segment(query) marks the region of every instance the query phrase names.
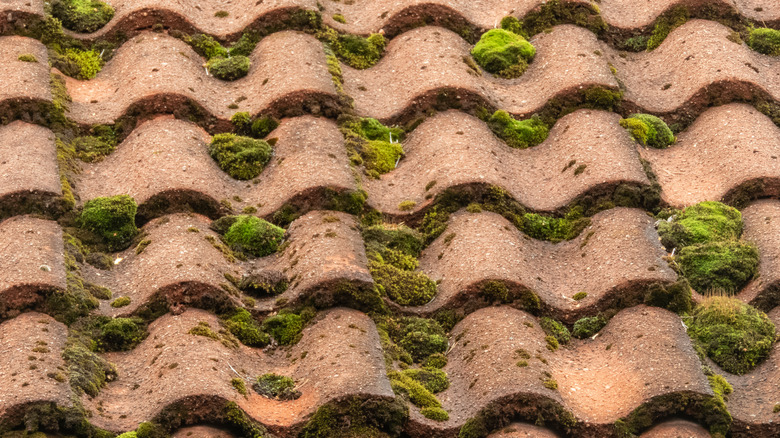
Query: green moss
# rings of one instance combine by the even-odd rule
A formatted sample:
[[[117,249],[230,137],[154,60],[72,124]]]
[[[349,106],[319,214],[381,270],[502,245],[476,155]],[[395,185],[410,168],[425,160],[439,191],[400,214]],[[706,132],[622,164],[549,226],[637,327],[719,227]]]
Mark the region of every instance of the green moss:
[[[238,393],[244,396],[247,396],[248,394],[244,380],[240,378],[235,378],[231,379],[231,385],[235,388]]]
[[[413,379],[421,384],[429,391],[434,394],[443,391],[449,387],[450,383],[446,373],[440,369],[434,368],[425,368],[421,369],[415,368],[410,368],[402,371],[403,374]]]
[[[284,313],[280,312],[278,315],[272,316],[264,320],[262,324],[262,329],[269,334],[281,345],[292,345],[298,342],[301,338],[304,322],[301,316],[291,313]]]
[[[333,20],[340,23],[345,24],[346,22],[346,21],[345,17],[341,14],[334,14],[332,17]]]
[[[136,430],[137,436],[139,438],[167,438],[169,435],[165,427],[161,425],[151,422],[142,422]]]
[[[229,56],[228,50],[224,48],[221,44],[212,37],[208,35],[198,34],[193,36],[185,38],[185,42],[191,45],[196,52],[207,59],[218,58],[218,57],[225,58]]]
[[[599,35],[609,27],[601,17],[598,5],[594,3],[575,3],[558,0],[549,0],[527,14],[521,23],[508,20],[506,22],[502,21],[502,28],[504,22],[509,30],[521,30],[522,35],[535,35],[541,32],[546,31],[557,25],[566,23],[585,28]]]
[[[115,366],[107,361],[103,358],[92,351],[90,347],[92,343],[88,338],[77,336],[70,336],[63,351],[62,356],[66,364],[69,381],[72,388],[79,394],[85,393],[93,397],[97,396],[101,387],[107,382],[113,380],[118,375]]]
[[[421,272],[402,270],[392,265],[372,260],[369,264],[369,269],[377,285],[390,299],[399,304],[405,306],[417,306],[425,304],[431,301],[436,293],[436,284],[428,276]]]
[[[444,353],[448,346],[448,341],[445,332],[438,322],[433,320],[415,317],[406,317],[401,319],[398,328],[391,332],[390,336],[400,347],[407,351],[416,363],[436,353]]]
[[[227,11],[222,10],[215,12],[214,16],[218,18],[224,18],[229,16],[229,12]]]
[[[123,296],[116,299],[111,303],[111,307],[118,308],[124,307],[129,305],[131,303],[131,299],[127,296]]]
[[[558,389],[558,385],[556,380],[549,378],[551,379],[546,379],[542,382],[544,387],[551,390],[556,390]]]
[[[389,249],[399,251],[413,257],[419,257],[423,247],[423,236],[418,232],[404,225],[381,224],[367,227],[362,231],[363,239],[367,242],[376,242]]]
[[[688,320],[688,333],[694,341],[700,344],[711,359],[725,370],[734,374],[743,374],[751,370],[768,357],[775,339],[775,327],[771,320],[762,312],[734,298],[722,297],[711,297],[695,308]]]
[[[262,348],[269,344],[270,338],[268,334],[264,333],[258,323],[246,309],[236,309],[229,317],[225,318],[225,327],[231,333],[243,344],[252,347]]]
[[[115,150],[115,144],[111,144],[96,136],[83,136],[75,138],[72,142],[72,145],[81,160],[89,163],[101,161]]]
[[[241,180],[248,180],[257,177],[262,171],[272,156],[272,147],[265,141],[226,133],[215,135],[209,147],[209,154],[218,164],[220,168],[234,178]]]
[[[142,325],[139,325],[140,320],[132,318],[115,318],[108,321],[100,327],[100,331],[97,340],[98,348],[104,351],[126,351],[132,349],[142,341],[146,336],[146,332]]]
[[[430,407],[441,407],[440,401],[421,383],[402,373],[394,371],[388,374],[392,387],[395,393],[407,399],[416,406],[421,408]]]
[[[471,52],[477,63],[487,71],[505,78],[515,78],[521,75],[535,56],[536,50],[526,39],[521,36],[503,29],[492,29],[484,33]]]
[[[643,145],[661,149],[670,146],[676,139],[673,133],[666,123],[661,119],[655,116],[647,114],[633,114],[625,119],[621,119],[619,123],[622,127],[627,129],[634,139],[638,142]]]
[[[601,330],[607,324],[607,320],[604,317],[600,316],[588,317],[582,318],[575,322],[572,331],[572,336],[573,336],[579,339],[583,339],[592,336]]]
[[[476,417],[468,420],[466,422],[460,429],[458,434],[458,438],[483,438],[487,437],[490,431],[489,431],[485,422],[481,417]]]
[[[386,173],[394,169],[398,160],[404,155],[403,146],[399,143],[403,135],[403,130],[396,127],[387,127],[375,119],[371,118],[341,117],[340,122],[340,128],[346,140],[346,144],[353,164],[359,165],[363,164],[367,173],[372,176]]]
[[[733,392],[733,388],[731,384],[722,376],[717,374],[708,374],[708,380],[711,387],[716,396],[721,397],[724,401],[728,401],[728,395]]]
[[[449,420],[449,414],[444,409],[437,407],[425,407],[421,409],[421,414],[425,417],[432,420],[437,421],[441,421],[441,422]]]
[[[125,249],[138,231],[135,224],[135,217],[137,210],[137,206],[133,198],[127,195],[119,195],[111,197],[96,198],[86,202],[78,221],[81,227],[99,235],[108,246],[109,250],[113,251]]]
[[[246,32],[234,43],[230,47],[228,52],[230,57],[239,56],[249,56],[254,50],[260,39],[260,35],[254,32]]]
[[[279,126],[280,121],[273,117],[268,116],[266,117],[259,117],[255,119],[252,123],[251,128],[251,135],[256,138],[264,138]]]
[[[725,291],[727,293],[734,293],[739,290],[753,278],[757,271],[759,260],[758,250],[754,244],[740,241],[728,241],[695,245],[684,247],[675,258],[681,272],[690,283],[691,287],[700,293]]]
[[[216,78],[227,81],[232,81],[246,76],[250,68],[251,64],[250,59],[246,56],[239,55],[226,58],[217,57],[209,60],[207,64],[207,67],[210,73]]]
[[[571,337],[569,330],[563,324],[558,321],[548,317],[542,317],[539,322],[541,327],[548,335],[552,336],[561,344],[567,344]]]
[[[688,9],[683,6],[678,6],[659,17],[656,21],[656,24],[647,43],[647,50],[653,50],[661,45],[661,44],[672,30],[686,23],[690,18]]]
[[[690,311],[692,307],[692,296],[689,284],[686,279],[682,278],[675,283],[664,285],[659,283],[655,283],[649,286],[644,298],[644,304],[657,307],[661,307],[680,314],[685,313]]]
[[[381,438],[389,436],[395,437],[400,435],[408,419],[408,407],[403,401],[397,398],[389,400],[385,399],[366,399],[354,397],[339,402],[322,405],[311,418],[300,433],[298,438]],[[376,433],[377,429],[385,433]]]
[[[56,66],[61,68],[62,71],[69,76],[84,80],[88,80],[94,78],[102,69],[104,62],[99,53],[93,50],[70,49],[66,49],[63,55],[57,57]]]
[[[575,293],[572,298],[576,301],[579,301],[587,297],[589,295],[585,292],[577,292],[579,293]]]
[[[238,431],[240,436],[250,438],[266,438],[268,435],[266,429],[261,425],[257,423],[241,410],[236,403],[231,401],[226,404],[223,415],[225,419],[225,423]]]
[[[418,204],[414,201],[410,200],[406,200],[399,203],[398,208],[401,211],[410,211],[414,209],[414,207]]]
[[[590,224],[590,220],[582,215],[582,209],[572,209],[565,217],[559,218],[544,216],[534,213],[527,213],[522,216],[521,230],[531,237],[556,243],[565,240],[570,240],[576,237]]]
[[[498,110],[487,120],[487,124],[496,135],[507,143],[510,147],[523,149],[535,146],[543,142],[549,134],[549,130],[546,124],[538,117],[534,117],[523,120],[515,120],[510,114],[503,110]]]
[[[245,215],[240,215],[224,234],[224,240],[233,251],[239,251],[257,257],[263,257],[276,252],[284,237],[285,230],[255,216]]]
[[[553,336],[549,336],[544,337],[547,344],[547,349],[551,351],[556,351],[559,347],[559,343],[557,339]]]
[[[741,213],[736,209],[716,201],[705,201],[687,208],[681,212],[677,213],[675,218],[670,222],[664,220],[658,224],[658,231],[662,243],[667,249],[680,248],[690,245],[739,239],[742,233],[743,225]]]
[[[258,377],[252,388],[258,393],[268,398],[273,398],[279,400],[293,400],[299,398],[301,394],[296,388],[294,380],[289,377],[268,373]]]
[[[52,4],[52,14],[61,21],[63,26],[70,30],[83,33],[89,33],[94,32],[101,28],[113,18],[114,14],[114,10],[110,5],[98,0],[55,0]]]
[[[500,281],[492,280],[482,283],[481,291],[482,295],[490,302],[500,302],[505,303],[510,301],[510,292],[506,284]]]
[[[768,28],[755,28],[750,30],[750,33],[747,42],[748,46],[760,53],[773,56],[780,56],[780,30]]]
[[[367,39],[356,35],[346,34],[336,36],[331,41],[331,47],[335,54],[351,67],[359,69],[365,69],[374,65],[382,56],[386,43],[384,36],[380,34],[371,34]]]
[[[25,62],[38,62],[36,57],[31,54],[28,53],[24,54],[20,54],[17,59],[20,61]]]
[[[422,366],[425,368],[435,368],[440,369],[445,367],[448,362],[447,358],[443,353],[439,353],[432,354],[422,361]]]

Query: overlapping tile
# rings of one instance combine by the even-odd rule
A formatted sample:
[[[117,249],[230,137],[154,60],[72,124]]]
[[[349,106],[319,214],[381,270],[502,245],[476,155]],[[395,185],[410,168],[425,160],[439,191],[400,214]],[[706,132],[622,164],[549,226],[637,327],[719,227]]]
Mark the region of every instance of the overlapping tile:
[[[43,116],[40,112],[40,105],[50,103],[52,99],[52,94],[50,90],[50,78],[47,49],[44,45],[35,39],[16,36],[0,37],[0,57],[3,61],[0,65],[0,75],[3,79],[3,86],[0,90],[0,120],[5,124],[17,119],[39,123],[43,123]],[[22,55],[32,55],[36,61],[28,62],[18,59]]]
[[[567,206],[578,197],[589,192],[605,191],[622,183],[646,186],[651,184],[645,174],[633,141],[618,124],[619,116],[599,111],[581,110],[563,118],[557,123],[544,143],[526,150],[513,150],[493,135],[487,125],[474,117],[455,111],[441,113],[427,120],[415,129],[404,144],[405,156],[396,169],[379,179],[366,182],[370,205],[386,214],[405,215],[397,208],[401,202],[410,200],[416,203],[412,213],[425,208],[435,201],[435,196],[449,188],[477,184],[495,185],[504,189],[523,205],[534,211],[554,211]],[[579,173],[574,172],[578,168],[584,169]]]
[[[203,65],[203,59],[185,43],[167,35],[148,33],[137,36],[122,45],[96,78],[89,81],[66,80],[68,91],[73,100],[69,117],[83,125],[110,124],[125,115],[136,116],[190,110],[204,112],[198,116],[204,124],[209,115],[219,120],[210,122],[214,126],[220,121],[224,126],[236,111],[246,111],[252,114],[264,113],[279,116],[290,116],[309,113],[334,115],[338,106],[335,87],[328,69],[322,44],[314,38],[305,34],[289,31],[275,33],[261,41],[250,56],[252,66],[247,76],[232,82],[221,81],[209,75]],[[237,109],[228,107],[237,104]]]
[[[774,200],[761,200],[750,205],[742,211],[744,223],[743,239],[755,243],[758,249],[760,257],[759,266],[759,275],[748,284],[739,295],[741,299],[762,310],[768,312],[780,304],[780,278],[778,278],[778,263],[780,259],[778,237],[780,230],[780,201]]]
[[[483,282],[490,280],[502,281],[519,290],[531,290],[539,296],[543,306],[549,308],[560,319],[572,323],[580,317],[617,306],[621,307],[642,302],[648,286],[654,283],[667,284],[676,281],[676,275],[661,257],[667,255],[660,245],[651,219],[641,210],[617,208],[597,214],[590,225],[575,239],[556,244],[530,239],[515,228],[505,219],[494,213],[458,213],[452,216],[447,230],[425,250],[420,260],[420,268],[434,280],[440,280],[437,295],[432,302],[417,310],[423,312],[429,312],[444,307],[458,307],[475,303]],[[579,292],[587,292],[587,297],[576,302],[572,297]],[[482,254],[478,259],[470,254]]]
[[[253,181],[237,181],[222,171],[208,153],[208,144],[212,139],[203,129],[191,123],[164,117],[152,120],[141,125],[102,162],[84,166],[78,185],[78,191],[83,201],[99,197],[128,194],[140,205],[139,215],[142,223],[161,213],[190,209],[215,218],[230,212],[223,201],[228,199],[232,209],[237,212],[246,207],[254,207],[262,216],[269,216],[288,203],[307,209],[325,207],[323,192],[329,189],[337,192],[357,190],[343,143],[343,139],[335,124],[326,118],[304,117],[285,119],[271,135],[279,140],[274,147],[274,155],[262,174]]]
[[[321,316],[303,331],[303,339],[286,354],[279,352],[272,354],[242,346],[230,348],[216,340],[187,333],[203,321],[217,331],[220,323],[213,314],[197,310],[189,310],[180,315],[166,315],[150,326],[150,336],[132,351],[107,355],[117,366],[119,378],[106,386],[94,400],[85,400],[85,406],[100,409],[91,421],[97,426],[116,431],[133,429],[142,421],[175,412],[183,412],[176,417],[183,422],[217,420],[225,404],[232,400],[253,419],[273,431],[291,435],[319,406],[345,397],[358,395],[365,398],[388,398],[393,396],[386,376],[378,335],[372,321],[360,312],[342,309],[334,309]],[[246,379],[250,387],[254,377],[271,372],[292,377],[302,395],[297,400],[283,401],[265,398],[250,389],[247,397],[241,396],[231,384],[233,377]],[[197,411],[185,409],[202,399]]]
[[[64,264],[62,232],[56,222],[24,216],[19,216],[0,222],[0,319],[4,319],[21,310],[39,304],[46,294],[64,290],[66,286],[66,276]]]

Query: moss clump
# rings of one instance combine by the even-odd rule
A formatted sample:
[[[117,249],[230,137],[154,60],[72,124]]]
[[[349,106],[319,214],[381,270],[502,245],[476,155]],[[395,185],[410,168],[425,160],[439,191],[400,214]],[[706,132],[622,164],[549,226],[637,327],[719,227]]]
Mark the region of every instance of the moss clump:
[[[579,339],[583,339],[592,336],[602,329],[607,324],[607,320],[604,317],[600,316],[588,317],[582,318],[575,322],[572,331],[572,336],[573,336]]]
[[[60,66],[64,63],[63,73],[76,78],[84,80],[88,80],[93,78],[99,73],[103,66],[104,62],[99,53],[93,50],[67,49],[57,62],[57,65]]]
[[[658,231],[662,244],[670,251],[674,248],[682,248],[690,245],[739,239],[742,233],[743,225],[741,213],[736,209],[716,201],[706,201],[687,208],[678,214],[671,222],[665,221],[659,222]]]
[[[579,293],[575,293],[572,298],[576,301],[579,301],[587,297],[589,295],[585,292],[577,292]]]
[[[725,370],[734,374],[743,374],[751,370],[768,357],[775,339],[775,327],[771,320],[762,312],[734,298],[722,297],[711,297],[695,308],[688,320],[688,333],[704,350],[711,359]]]
[[[521,76],[535,56],[536,50],[524,37],[503,29],[492,29],[484,33],[471,52],[477,63],[487,71],[504,78],[515,78]]]
[[[560,344],[566,344],[570,341],[571,335],[567,327],[558,321],[548,317],[544,317],[540,319],[540,325],[543,330],[549,335],[554,337]]]
[[[549,134],[549,130],[546,124],[538,117],[534,117],[524,120],[516,120],[507,112],[503,110],[498,110],[487,120],[487,124],[496,135],[507,143],[510,147],[523,149],[535,146],[543,142]]]
[[[232,334],[243,344],[252,347],[262,348],[269,344],[270,338],[268,334],[264,333],[258,323],[246,309],[236,309],[230,317],[225,318],[225,328]]]
[[[218,58],[225,58],[229,57],[228,50],[221,45],[216,39],[208,35],[201,34],[197,34],[190,37],[185,37],[184,41],[190,45],[197,53],[207,59]]]
[[[661,44],[672,30],[686,23],[690,18],[688,9],[682,6],[678,6],[658,18],[652,33],[647,42],[647,50],[653,50],[661,45]]]
[[[340,14],[334,14],[332,17],[333,20],[340,23],[345,24],[346,22],[344,15]]]
[[[124,307],[129,305],[131,303],[131,299],[127,296],[123,296],[116,299],[111,303],[111,307],[118,308]]]
[[[72,141],[72,146],[75,150],[81,160],[89,163],[101,161],[115,150],[115,144],[110,143],[97,136],[83,136],[77,137]]]
[[[281,345],[292,345],[298,342],[301,338],[304,322],[303,318],[297,314],[281,311],[278,315],[272,316],[264,320],[262,324],[262,329],[269,334]]]
[[[295,400],[301,396],[301,392],[296,390],[296,384],[290,377],[269,373],[258,377],[252,388],[258,393],[268,398],[273,398],[279,400]]]
[[[19,55],[17,59],[20,61],[25,62],[38,62],[36,57],[34,55],[27,53],[29,54],[23,54]]]
[[[401,319],[399,325],[390,331],[390,337],[402,348],[409,353],[412,358],[416,363],[436,353],[444,353],[448,346],[448,340],[445,332],[438,322],[431,319],[427,319],[415,317],[406,317]]]
[[[759,260],[758,250],[754,244],[740,241],[728,241],[703,244],[684,247],[675,258],[681,272],[690,283],[693,288],[701,293],[712,291],[724,291],[728,293],[732,293],[739,290],[753,278],[757,271]]]
[[[300,433],[298,438],[328,438],[332,437],[349,438],[382,438],[399,436],[408,419],[408,406],[401,400],[396,398],[392,400],[360,398],[354,397],[337,402],[322,405],[311,418]]]
[[[257,257],[263,257],[276,252],[283,240],[285,231],[281,228],[255,216],[245,215],[240,215],[224,234],[224,240],[233,251],[239,251]]]
[[[573,208],[565,217],[559,218],[544,216],[534,213],[526,213],[522,215],[521,230],[531,237],[556,243],[565,240],[570,240],[576,237],[590,224],[590,220],[583,216],[582,210],[578,208]]]
[[[644,304],[652,306],[661,307],[680,314],[685,313],[690,311],[692,307],[692,296],[690,286],[686,278],[682,278],[672,284],[665,284],[655,283],[649,286],[644,298]]]
[[[137,205],[132,197],[125,195],[97,198],[87,201],[78,220],[79,225],[83,228],[99,235],[108,246],[110,251],[125,249],[138,231],[135,224],[135,217],[137,210]]]
[[[253,119],[248,112],[236,112],[231,118],[231,123],[234,125],[236,133],[243,136],[248,136],[259,139],[265,137],[280,125],[280,121],[273,117],[268,116],[264,117],[257,117]]]
[[[345,139],[352,163],[356,165],[363,164],[368,175],[377,177],[394,169],[398,160],[405,154],[401,142],[404,130],[396,127],[388,127],[382,124],[377,119],[369,118],[343,117],[340,121],[340,127]]]
[[[117,375],[116,367],[100,356],[93,352],[91,347],[92,343],[90,339],[80,336],[70,336],[66,344],[66,347],[63,351],[62,356],[66,364],[70,385],[79,394],[83,392],[93,397],[97,396],[101,387],[107,382],[113,380]]]
[[[384,36],[380,34],[371,34],[367,39],[356,35],[344,34],[331,39],[331,47],[334,53],[350,66],[359,69],[366,69],[376,64],[383,54],[386,43]]]
[[[401,269],[390,264],[375,260],[370,261],[369,268],[378,286],[390,299],[399,304],[405,306],[418,306],[423,305],[431,301],[436,293],[436,283],[423,273]]]
[[[141,342],[146,336],[146,332],[138,319],[132,318],[115,318],[108,321],[100,327],[99,334],[97,341],[98,348],[104,351],[126,351],[131,349]]]
[[[425,407],[421,409],[421,414],[427,418],[431,419],[435,421],[447,421],[449,418],[449,414],[444,409],[436,407]]]
[[[257,177],[262,171],[272,156],[272,147],[265,141],[228,133],[214,135],[209,148],[209,154],[218,164],[221,169],[235,179],[248,180]]]
[[[374,225],[364,228],[362,233],[364,241],[368,242],[374,242],[388,249],[398,251],[415,258],[420,256],[423,246],[423,236],[418,232],[404,225],[380,224],[382,225]]]
[[[484,283],[481,288],[481,293],[488,302],[501,302],[505,303],[510,301],[510,291],[506,284],[500,281],[491,280]]]
[[[368,172],[375,172],[379,174],[383,174],[395,169],[397,161],[403,156],[404,152],[402,145],[398,143],[392,143],[380,140],[370,140],[362,144],[361,153],[365,167]]]
[[[655,116],[647,114],[634,114],[625,119],[621,119],[619,123],[623,128],[627,129],[634,139],[638,142],[643,145],[661,149],[669,146],[674,143],[676,139],[673,133],[666,123],[661,119]]]
[[[747,42],[748,46],[760,53],[773,56],[780,56],[780,30],[768,28],[755,28],[750,30],[750,33]]]
[[[425,368],[419,369],[415,368],[411,368],[402,371],[403,374],[413,379],[421,384],[429,391],[434,394],[443,391],[449,387],[450,383],[447,374],[442,370],[435,368]]]
[[[430,407],[441,407],[441,403],[424,385],[403,373],[394,371],[387,374],[394,392],[409,400],[413,404],[421,408]]]
[[[231,385],[235,388],[238,393],[244,396],[247,396],[248,394],[244,380],[240,378],[235,378],[231,379]]]
[[[228,58],[223,58],[219,57],[210,59],[207,64],[207,67],[210,73],[216,78],[227,81],[232,81],[243,77],[247,75],[251,65],[250,59],[246,56],[233,56]]]
[[[114,14],[114,10],[110,5],[98,0],[57,0],[52,3],[52,14],[61,21],[63,26],[70,30],[83,33],[89,33],[94,32],[101,28],[113,18]]]
[[[435,368],[439,369],[444,368],[448,362],[447,358],[444,354],[440,353],[434,353],[422,361],[423,368]]]

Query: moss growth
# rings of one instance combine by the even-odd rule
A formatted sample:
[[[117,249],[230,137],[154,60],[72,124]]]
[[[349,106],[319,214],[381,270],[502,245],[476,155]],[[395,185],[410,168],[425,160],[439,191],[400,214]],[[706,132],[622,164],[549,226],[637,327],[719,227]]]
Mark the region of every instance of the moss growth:
[[[487,71],[505,78],[511,78],[520,77],[535,56],[536,50],[524,37],[503,29],[492,29],[484,33],[471,52],[472,55],[479,65]]]
[[[356,165],[363,164],[368,175],[376,177],[381,174],[386,173],[394,169],[398,161],[404,154],[403,148],[400,142],[403,136],[403,130],[396,127],[388,127],[373,118],[362,118],[343,116],[339,119],[341,131],[345,138],[348,151],[352,163]]]
[[[119,308],[127,306],[131,303],[131,299],[127,296],[123,296],[118,298],[113,301],[112,300],[111,306],[115,308]]]
[[[571,335],[567,327],[558,321],[548,317],[544,317],[539,320],[541,328],[549,335],[552,336],[561,344],[566,344],[570,341]]]
[[[184,37],[184,41],[190,45],[197,53],[207,59],[218,58],[225,58],[229,57],[228,50],[222,46],[219,42],[209,35],[197,34],[196,35]]]
[[[340,23],[345,24],[346,22],[346,21],[345,17],[341,14],[334,14],[332,17],[333,20]]]
[[[600,316],[588,317],[582,318],[575,322],[572,331],[572,336],[573,336],[579,339],[583,339],[592,336],[601,330],[607,324],[607,320],[604,317]]]
[[[27,54],[22,54],[18,56],[17,60],[24,62],[38,62],[36,57],[32,54],[26,53]]]
[[[226,423],[239,432],[239,436],[250,438],[266,438],[268,435],[266,429],[261,425],[257,423],[241,410],[236,403],[231,401],[226,404],[223,415]]]
[[[441,422],[449,420],[449,414],[444,409],[437,407],[425,407],[421,409],[421,414],[425,417],[431,419],[435,421],[441,421]]]
[[[722,376],[717,374],[708,374],[708,380],[711,387],[716,396],[721,397],[724,401],[728,401],[728,395],[733,392],[733,388],[731,384]]]
[[[283,311],[264,320],[262,324],[262,329],[269,334],[281,345],[292,345],[298,342],[301,337],[304,325],[304,321],[302,317],[296,314]]]
[[[269,373],[258,377],[252,388],[258,393],[268,398],[273,398],[279,400],[294,400],[300,397],[301,393],[296,390],[296,385],[293,379],[289,377]]]
[[[224,10],[220,10],[220,11],[215,12],[214,16],[218,18],[224,18],[229,16],[229,12]]]
[[[675,258],[680,270],[693,288],[701,293],[712,291],[725,291],[730,294],[738,291],[754,277],[757,271],[759,260],[759,255],[755,244],[739,241],[729,241],[727,242],[717,242],[684,247]]]
[[[78,79],[87,80],[94,78],[102,69],[104,62],[99,53],[93,50],[85,50],[74,48],[64,49],[62,54],[55,55],[52,63],[67,75]]]
[[[682,6],[678,6],[659,17],[656,21],[656,24],[647,42],[647,50],[653,50],[661,45],[671,31],[687,22],[690,18],[688,9]]]
[[[572,298],[576,301],[579,301],[587,297],[589,295],[585,292],[577,292],[579,293],[575,293]]]
[[[409,211],[413,210],[417,203],[414,201],[408,200],[406,200],[399,203],[398,208],[401,211]]]
[[[700,344],[710,358],[725,370],[734,374],[743,374],[751,370],[768,357],[775,339],[775,326],[764,313],[734,298],[722,297],[711,297],[695,308],[688,320],[688,333],[694,341]]]
[[[127,195],[119,195],[111,197],[97,198],[87,201],[79,218],[79,225],[83,228],[100,235],[111,251],[125,249],[138,231],[135,224],[135,217],[137,210],[137,206],[133,198]]]
[[[235,388],[238,393],[246,397],[248,394],[244,380],[240,378],[234,378],[232,379],[231,380],[231,385]]]
[[[284,237],[285,230],[255,216],[245,215],[240,215],[224,234],[224,240],[233,251],[237,251],[257,257],[263,257],[276,252]]]
[[[75,138],[72,142],[72,146],[75,150],[81,160],[89,163],[101,161],[115,150],[115,144],[110,143],[105,141],[101,138],[96,136],[82,136]]]
[[[97,396],[101,387],[107,382],[113,380],[117,375],[116,367],[92,351],[93,341],[88,337],[72,331],[62,355],[67,367],[67,372],[70,385],[78,394],[85,393],[92,397]]]
[[[661,149],[670,146],[676,139],[673,133],[666,123],[661,119],[655,116],[647,114],[633,114],[619,122],[622,127],[627,129],[634,139],[638,142],[643,145]]]
[[[395,393],[407,399],[416,406],[421,408],[430,407],[436,407],[441,408],[441,403],[424,385],[405,374],[393,371],[388,374],[392,387]]]
[[[424,368],[420,369],[416,368],[410,368],[402,371],[403,374],[413,379],[421,384],[429,391],[434,394],[443,391],[449,387],[450,383],[445,372],[436,368]]]
[[[98,0],[55,0],[52,4],[52,14],[61,21],[64,27],[77,32],[86,33],[94,32],[101,28],[113,18],[114,14],[114,10],[110,5]]]
[[[415,317],[405,317],[400,320],[398,325],[394,329],[389,331],[391,338],[411,356],[412,360],[418,362],[436,353],[444,353],[448,346],[448,341],[445,332],[438,322],[433,320]]]
[[[597,3],[581,4],[557,0],[549,0],[527,14],[521,22],[513,17],[506,17],[501,23],[502,28],[527,36],[534,35],[548,30],[557,25],[567,23],[586,28],[595,33],[600,34],[607,29],[607,25],[601,17]]]
[[[320,407],[305,426],[299,435],[299,438],[380,438],[388,436],[399,436],[408,418],[408,407],[401,399],[363,399],[355,397],[335,403],[326,404]],[[380,431],[385,433],[376,433]]]
[[[258,323],[246,309],[237,309],[229,316],[224,319],[226,329],[238,339],[242,343],[247,346],[261,348],[269,344],[270,338],[268,334],[264,333]]]
[[[209,148],[209,155],[216,161],[220,168],[234,178],[241,180],[248,180],[257,177],[262,171],[272,156],[272,147],[265,141],[226,133],[214,135]]]
[[[748,46],[760,53],[773,56],[780,56],[780,30],[768,28],[756,28],[750,29],[750,33],[747,42]]]
[[[140,320],[136,318],[115,318],[107,321],[100,326],[99,333],[97,340],[97,348],[103,351],[126,351],[132,349],[142,341],[146,336],[146,332]]]
[[[661,307],[677,313],[682,314],[690,311],[692,307],[692,296],[690,287],[688,281],[683,278],[674,283],[666,285],[655,283],[649,286],[644,298],[644,304],[657,307]]]
[[[377,63],[383,54],[386,43],[384,36],[380,34],[371,34],[367,39],[356,35],[344,34],[330,38],[330,45],[335,54],[351,67],[358,69],[366,69]]]
[[[381,225],[375,225],[364,228],[362,235],[365,242],[375,242],[389,249],[398,251],[415,258],[418,258],[423,248],[423,236],[419,232],[404,225],[397,225],[383,224]]]
[[[524,120],[516,120],[510,114],[503,110],[498,110],[487,120],[487,124],[496,135],[507,143],[510,147],[523,149],[535,146],[543,142],[547,137],[549,133],[548,126],[538,117],[534,117]]]
[[[436,293],[436,284],[424,273],[400,269],[390,264],[375,260],[370,261],[369,268],[376,282],[378,288],[387,295],[390,299],[399,304],[405,306],[417,306],[425,304],[431,301]]]
[[[448,362],[447,358],[443,353],[439,353],[432,354],[422,361],[422,366],[425,368],[435,368],[439,369],[444,368]]]
[[[207,64],[207,67],[210,73],[216,78],[227,81],[232,81],[243,77],[247,75],[251,65],[250,59],[246,56],[239,55],[226,58],[217,57],[209,60]]]
[[[252,118],[248,112],[237,112],[231,117],[231,121],[235,128],[236,133],[243,136],[248,136],[259,139],[265,137],[278,127],[280,123],[278,119],[269,116]]]
[[[510,292],[506,284],[500,281],[492,280],[482,283],[481,289],[481,293],[488,302],[497,302],[506,303],[510,301]]]
[[[662,244],[670,251],[674,248],[682,248],[690,245],[739,239],[742,233],[743,225],[741,213],[736,209],[716,201],[706,201],[687,208],[681,212],[677,213],[673,221],[661,221],[658,226],[658,231]]]

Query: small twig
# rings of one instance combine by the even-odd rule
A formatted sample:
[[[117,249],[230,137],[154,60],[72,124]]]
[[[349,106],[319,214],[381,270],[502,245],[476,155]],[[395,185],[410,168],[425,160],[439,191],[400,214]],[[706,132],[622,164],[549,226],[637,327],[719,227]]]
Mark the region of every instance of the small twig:
[[[244,379],[246,378],[239,373],[228,363],[228,365],[233,372],[240,378]]]

